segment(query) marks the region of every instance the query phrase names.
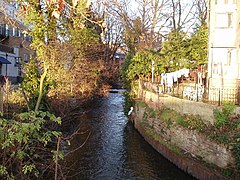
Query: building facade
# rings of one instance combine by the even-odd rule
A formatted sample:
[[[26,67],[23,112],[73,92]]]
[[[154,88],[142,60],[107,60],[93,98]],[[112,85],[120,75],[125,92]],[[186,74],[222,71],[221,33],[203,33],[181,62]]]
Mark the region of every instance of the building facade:
[[[23,33],[26,29],[22,21],[18,18],[19,12],[19,8],[20,8],[19,4],[13,2],[9,3],[4,0],[0,0],[0,77],[6,76],[10,79],[12,83],[16,83],[19,81],[21,74],[21,68],[20,64],[23,62],[28,62],[31,55],[34,55],[34,51],[30,47],[31,41],[30,37]]]
[[[240,0],[208,0],[209,12],[208,20],[209,26],[209,33],[208,72],[208,85],[211,91],[209,91],[209,97],[211,100],[213,94],[217,94],[214,90],[218,89],[219,97],[222,101],[225,98],[227,89],[238,89],[240,86],[240,50],[239,52],[240,44]],[[233,98],[238,98],[235,94]]]

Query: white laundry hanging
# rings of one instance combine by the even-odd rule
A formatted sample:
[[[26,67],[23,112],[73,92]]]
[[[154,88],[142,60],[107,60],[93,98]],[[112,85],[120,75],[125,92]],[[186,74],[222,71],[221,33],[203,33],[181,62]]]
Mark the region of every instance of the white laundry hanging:
[[[198,84],[201,85],[202,85],[202,73],[200,72],[198,72]]]
[[[168,87],[172,87],[173,85],[173,73],[168,73],[166,74],[167,76],[167,83]]]
[[[173,73],[173,81],[176,82],[178,81],[178,72],[176,71],[174,72]]]

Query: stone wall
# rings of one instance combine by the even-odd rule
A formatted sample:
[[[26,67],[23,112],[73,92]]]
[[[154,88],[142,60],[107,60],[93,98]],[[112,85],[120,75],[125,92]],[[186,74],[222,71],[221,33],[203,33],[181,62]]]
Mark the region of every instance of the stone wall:
[[[224,145],[220,145],[212,141],[208,138],[194,130],[186,129],[176,125],[170,127],[163,121],[159,119],[155,118],[151,118],[148,114],[147,108],[139,105],[136,105],[133,116],[135,126],[145,138],[148,142],[154,146],[154,148],[161,148],[158,151],[168,159],[178,166],[180,168],[186,171],[196,177],[200,179],[225,179],[220,173],[213,172],[205,166],[202,162],[206,162],[210,164],[213,164],[223,169],[234,166],[234,159],[231,151],[227,149]],[[173,145],[181,149],[183,154],[179,156],[173,154],[166,150],[168,145],[172,146]],[[151,138],[151,136],[145,132],[150,132],[156,136],[156,135],[162,138],[163,143],[159,142],[155,142],[154,138]],[[203,171],[206,171],[204,175],[202,175]],[[198,168],[194,167],[198,165]]]
[[[181,114],[186,114],[191,115],[189,114],[196,116],[200,116],[202,120],[203,120],[205,124],[210,124],[208,123],[214,124],[215,121],[213,113],[213,110],[219,107],[217,107],[213,105],[200,102],[191,101],[170,96],[171,95],[159,95],[155,93],[149,92],[151,91],[142,90],[142,95],[141,99],[142,99],[146,102],[151,102],[149,103],[156,104],[154,105],[159,107],[159,108],[164,105],[166,107],[176,111]]]
[[[200,116],[204,123],[207,124],[214,124],[215,120],[214,118],[213,111],[215,109],[220,108],[222,108],[215,105],[199,102],[191,101],[186,99],[182,99],[165,94],[159,93],[157,90],[157,84],[145,83],[143,87],[141,83],[139,83],[138,95],[138,99],[139,98],[150,104],[151,104],[157,108],[162,108],[160,107],[164,105],[166,107],[176,111],[181,114],[185,114],[197,116]],[[240,108],[236,106],[235,112],[236,114],[240,114]]]

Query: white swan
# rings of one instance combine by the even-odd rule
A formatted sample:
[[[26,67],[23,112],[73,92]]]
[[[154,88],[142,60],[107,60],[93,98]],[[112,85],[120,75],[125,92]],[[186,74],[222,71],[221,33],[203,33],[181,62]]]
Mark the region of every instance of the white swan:
[[[134,108],[132,107],[130,107],[130,109],[128,113],[128,115],[132,115],[131,114]]]

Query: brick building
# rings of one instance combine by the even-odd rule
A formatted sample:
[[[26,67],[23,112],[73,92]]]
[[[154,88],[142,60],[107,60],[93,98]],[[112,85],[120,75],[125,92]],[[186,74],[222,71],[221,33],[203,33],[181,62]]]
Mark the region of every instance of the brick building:
[[[17,83],[21,74],[21,69],[20,62],[28,62],[31,55],[34,55],[34,51],[30,47],[31,41],[30,37],[23,33],[26,28],[23,23],[18,17],[18,12],[19,4],[13,2],[8,4],[5,0],[0,0],[0,76],[7,76],[13,83]]]

